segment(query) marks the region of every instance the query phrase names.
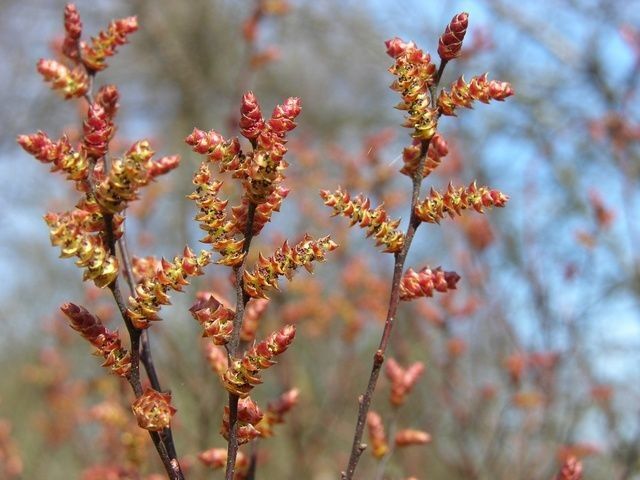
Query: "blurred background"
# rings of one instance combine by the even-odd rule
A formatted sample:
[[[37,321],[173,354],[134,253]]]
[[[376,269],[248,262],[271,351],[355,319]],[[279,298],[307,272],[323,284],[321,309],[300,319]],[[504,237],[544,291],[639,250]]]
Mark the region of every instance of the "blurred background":
[[[439,35],[455,13],[467,10],[471,19],[461,58],[448,65],[441,85],[489,71],[490,78],[511,82],[517,96],[441,119],[439,130],[450,144],[450,153],[425,188],[478,180],[511,196],[507,209],[421,227],[407,264],[416,269],[429,265],[457,271],[462,278],[455,293],[403,304],[389,353],[402,365],[423,361],[427,370],[404,406],[396,411],[389,404],[389,382],[382,377],[373,405],[389,428],[417,428],[431,433],[431,444],[397,449],[382,463],[364,452],[358,478],[481,479],[550,479],[569,454],[583,459],[587,479],[640,479],[640,204],[640,109],[640,2],[607,0],[487,1],[349,1],[77,0],[86,35],[94,35],[112,19],[137,14],[140,27],[96,82],[117,84],[122,94],[114,156],[140,138],[148,138],[159,155],[182,154],[181,167],[151,187],[129,213],[127,240],[134,255],[175,256],[202,236],[194,219],[191,178],[201,160],[183,142],[194,127],[234,136],[242,91],[254,90],[266,113],[289,96],[301,96],[304,109],[290,143],[288,181],[291,192],[282,209],[256,241],[250,261],[289,238],[330,233],[343,246],[311,277],[304,272],[272,297],[257,334],[260,339],[286,321],[298,324],[298,338],[254,395],[265,404],[290,387],[300,388],[300,401],[271,439],[260,440],[257,478],[336,478],[346,465],[356,414],[356,398],[364,388],[386,310],[393,260],[323,206],[317,190],[344,187],[354,194],[362,192],[406,220],[411,181],[399,173],[402,149],[410,140],[396,104],[384,41],[397,35],[435,54]],[[86,305],[117,329],[118,321],[110,297],[81,283],[81,271],[51,248],[42,214],[71,208],[76,198],[64,181],[16,147],[15,135],[43,130],[53,138],[79,129],[84,106],[63,100],[42,82],[34,67],[39,58],[55,57],[51,45],[62,33],[63,0],[1,0],[0,5],[1,96],[0,165],[0,273],[4,279],[0,295],[0,478],[55,479],[149,478],[161,469],[126,412],[130,392],[89,354],[91,348],[68,327],[57,309],[66,300]],[[172,390],[177,411],[175,437],[191,479],[223,478],[197,461],[197,453],[226,444],[218,433],[225,396],[201,349],[200,327],[186,311],[200,289],[231,296],[227,268],[213,265],[162,312],[164,321],[151,328],[151,340],[163,385]],[[132,473],[107,476],[116,465]]]

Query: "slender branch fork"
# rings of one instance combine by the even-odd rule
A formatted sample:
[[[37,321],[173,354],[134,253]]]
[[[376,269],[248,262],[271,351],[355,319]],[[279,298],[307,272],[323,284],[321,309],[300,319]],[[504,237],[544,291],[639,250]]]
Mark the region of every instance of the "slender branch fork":
[[[400,298],[400,285],[407,256],[417,229],[421,223],[414,212],[419,200],[420,189],[423,178],[423,172],[431,139],[421,141],[420,150],[420,160],[415,173],[412,178],[412,192],[409,224],[406,231],[404,245],[401,251],[394,254],[394,266],[389,305],[384,327],[378,348],[373,357],[372,367],[365,393],[358,398],[359,405],[356,426],[350,456],[346,470],[341,473],[341,480],[352,480],[359,460],[367,445],[362,442],[366,419],[384,360],[392,329],[396,319],[396,314]],[[434,107],[437,87],[447,62],[443,60],[440,64],[434,85],[430,88],[429,92],[432,107]]]
[[[143,394],[142,384],[140,378],[140,360],[142,362],[152,387],[158,391],[162,391],[151,355],[147,330],[137,329],[130,320],[117,277],[109,286],[125,325],[130,339],[131,369],[127,379],[137,399]],[[148,431],[170,480],[184,480],[184,475],[179,464],[171,430],[170,426],[161,432]],[[119,248],[121,260],[124,266],[123,271],[126,282],[132,295],[134,291],[134,282],[129,255],[124,234],[116,241],[112,214],[104,213],[106,241],[111,255],[117,256],[116,243]],[[84,98],[91,106],[94,102],[93,95],[95,72],[86,69],[89,80],[89,88]],[[89,182],[90,191],[93,195],[94,184],[90,177]]]

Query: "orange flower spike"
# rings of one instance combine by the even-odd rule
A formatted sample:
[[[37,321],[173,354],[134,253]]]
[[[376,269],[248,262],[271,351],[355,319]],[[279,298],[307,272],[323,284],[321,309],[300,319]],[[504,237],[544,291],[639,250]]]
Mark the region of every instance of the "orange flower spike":
[[[432,297],[435,290],[436,291],[443,293],[456,288],[456,284],[460,280],[460,276],[456,272],[448,271],[443,271],[440,267],[433,270],[428,267],[424,267],[423,269],[417,272],[410,268],[405,272],[400,284],[400,300],[412,300],[421,297]]]
[[[291,190],[278,185],[267,198],[265,202],[256,206],[253,222],[253,236],[258,235],[270,220],[274,212],[279,212],[283,201]],[[234,234],[244,234],[248,216],[249,198],[243,197],[241,205],[232,207],[232,230]]]
[[[171,394],[159,392],[149,387],[147,387],[143,394],[135,400],[131,407],[139,426],[144,429],[151,431],[160,431],[170,426],[171,420],[177,410],[171,404]]]
[[[107,30],[99,32],[98,37],[92,37],[90,45],[81,42],[81,60],[89,72],[96,72],[107,68],[106,59],[116,53],[118,47],[127,43],[129,35],[138,30],[137,17],[128,17],[121,19],[115,20],[111,22]]]
[[[119,93],[117,87],[114,85],[104,85],[99,90],[95,97],[95,103],[99,105],[104,109],[105,113],[110,119],[114,118],[119,107]]]
[[[62,51],[65,56],[77,63],[80,61],[80,54],[79,45],[82,32],[82,23],[76,7],[74,4],[66,4],[64,11],[64,19],[65,35],[62,47]]]
[[[420,430],[408,429],[404,429],[397,432],[395,438],[395,442],[396,446],[401,447],[416,445],[422,445],[431,442],[431,436],[426,432]]]
[[[185,138],[185,142],[192,147],[193,151],[200,154],[207,155],[208,159],[213,163],[218,163],[220,173],[231,172],[234,178],[246,178],[245,165],[245,157],[241,151],[239,142],[237,138],[226,140],[219,134],[213,130],[207,132],[194,128],[193,132]]]
[[[220,253],[222,257],[217,263],[230,266],[235,266],[241,263],[245,254],[242,250],[244,240],[233,240],[234,229],[233,224],[227,217],[226,207],[228,202],[221,200],[218,195],[223,183],[211,179],[209,168],[203,163],[194,177],[193,183],[197,186],[196,191],[187,197],[195,201],[200,211],[195,218],[200,224],[200,228],[208,233],[200,242],[211,244],[214,251]]]
[[[17,141],[23,149],[32,155],[41,162],[51,164],[51,171],[62,171],[66,173],[68,180],[72,180],[77,182],[77,187],[80,191],[84,191],[83,181],[87,179],[89,174],[88,163],[87,158],[78,152],[74,151],[67,137],[63,136],[60,140],[54,142],[43,132],[39,132],[29,135],[18,135]]]
[[[183,286],[189,283],[187,278],[191,276],[198,276],[203,274],[203,269],[210,261],[210,254],[202,250],[197,256],[186,247],[182,257],[175,257],[172,263],[162,259],[160,267],[151,278],[146,278],[141,281],[136,288],[134,297],[129,297],[129,303],[128,314],[134,326],[139,329],[144,329],[150,327],[150,322],[159,320],[158,313],[162,305],[170,304],[169,290],[181,291]]]
[[[249,91],[243,95],[241,106],[241,117],[239,122],[240,132],[244,137],[252,141],[254,141],[263,130],[265,128],[265,124],[258,101],[253,92]]]
[[[85,269],[83,280],[92,280],[99,288],[103,288],[111,284],[118,275],[118,263],[116,257],[109,254],[102,238],[89,234],[94,221],[89,212],[77,209],[72,212],[66,212],[62,214],[48,213],[44,218],[50,230],[50,238],[53,246],[60,246],[62,258],[78,257],[76,264]]]
[[[277,288],[278,277],[284,276],[289,280],[301,265],[311,273],[313,269],[313,261],[323,262],[327,252],[333,251],[338,245],[327,236],[314,241],[308,234],[301,241],[291,248],[285,240],[282,247],[275,252],[273,256],[266,258],[260,254],[257,265],[252,272],[245,270],[243,276],[245,293],[254,298],[267,298],[265,291],[272,288]]]
[[[117,331],[113,332],[109,331],[102,323],[99,318],[94,316],[83,307],[70,303],[66,303],[61,306],[61,310],[68,319],[72,328],[78,332],[96,348],[98,354],[102,355],[105,359],[103,366],[110,367],[113,373],[125,377],[129,374],[131,367],[130,353],[122,347],[120,338]]]
[[[447,215],[452,218],[457,215],[461,215],[461,211],[472,208],[478,212],[483,214],[484,208],[495,207],[504,207],[508,200],[507,196],[496,190],[492,190],[487,187],[478,187],[474,181],[467,187],[454,187],[450,184],[445,192],[441,193],[432,189],[427,197],[421,202],[416,207],[415,213],[421,221],[431,223],[438,223]]]
[[[71,70],[64,65],[54,60],[49,60],[41,59],[37,65],[37,70],[43,77],[46,82],[50,82],[52,90],[60,90],[65,99],[78,98],[83,97],[87,92],[89,88],[89,78],[83,68],[77,67]]]
[[[220,469],[226,467],[227,457],[227,448],[213,448],[198,454],[198,459],[206,466],[213,469]],[[235,471],[236,477],[234,477],[235,480],[239,480],[239,474],[243,479],[249,467],[249,459],[242,451],[238,451],[235,464]]]
[[[450,23],[447,26],[443,35],[439,38],[438,53],[440,57],[443,61],[448,61],[456,58],[460,56],[462,45],[468,26],[468,13],[463,12],[454,16]]]
[[[247,397],[252,388],[261,383],[260,371],[270,367],[276,363],[274,357],[281,354],[289,347],[295,336],[295,327],[292,325],[288,325],[275,332],[246,352],[242,358],[232,362],[222,378],[223,384],[228,391],[243,398]]]
[[[386,435],[382,420],[379,414],[374,411],[369,411],[367,415],[367,423],[370,442],[372,446],[372,454],[375,458],[380,459],[385,456],[389,449],[386,439]]]
[[[274,133],[281,137],[285,137],[286,133],[294,129],[297,125],[295,122],[296,117],[301,113],[301,100],[297,97],[288,97],[284,104],[275,106],[271,118],[268,122],[269,126]]]
[[[152,157],[154,153],[147,140],[135,142],[121,159],[114,160],[108,175],[96,188],[96,199],[103,209],[112,213],[118,213],[124,210],[130,202],[139,198],[138,191],[141,187],[148,185],[153,179],[151,172],[154,168]]]
[[[397,78],[390,87],[401,94],[402,100],[395,108],[408,111],[408,116],[402,126],[414,129],[412,136],[420,140],[430,140],[436,132],[438,116],[437,110],[430,107],[429,88],[435,83],[436,67],[432,62],[430,55],[417,48],[413,42],[406,43],[397,37],[386,42],[388,55],[395,59],[395,64],[388,70]]]
[[[447,142],[441,135],[436,133],[431,139],[427,153],[427,158],[425,162],[423,173],[423,179],[428,176],[440,165],[442,158],[448,154],[449,150]],[[403,166],[400,172],[410,177],[414,175],[420,160],[420,139],[415,139],[411,146],[405,147],[403,151]]]
[[[200,299],[189,309],[193,316],[203,327],[203,337],[210,337],[215,345],[224,345],[228,343],[231,337],[235,312],[232,310],[223,306],[215,297],[211,296],[206,299]]]
[[[449,91],[442,89],[437,100],[438,111],[443,115],[456,116],[455,110],[457,107],[472,108],[473,102],[478,101],[488,104],[491,100],[502,101],[515,93],[508,82],[493,81],[489,81],[486,74],[483,75],[473,77],[469,83],[465,82],[464,78],[460,77],[457,81],[452,84]]]
[[[350,227],[356,224],[367,231],[367,237],[372,236],[376,239],[376,246],[383,245],[387,248],[383,251],[391,253],[399,252],[402,248],[404,244],[404,234],[396,230],[401,220],[390,220],[382,204],[371,211],[369,199],[361,195],[352,199],[348,193],[339,189],[332,193],[326,190],[321,191],[320,194],[326,205],[334,209],[334,216],[341,215],[351,219]]]
[[[98,159],[104,156],[108,149],[108,145],[114,133],[114,127],[111,119],[107,114],[104,108],[99,104],[94,102],[89,108],[86,119],[83,124],[82,152],[87,156]]]
[[[263,418],[263,413],[256,403],[250,397],[245,397],[238,400],[237,415],[237,437],[239,445],[245,444],[259,436],[259,432],[256,427]],[[224,410],[222,427],[220,432],[227,441],[229,437],[229,407],[225,406]]]
[[[221,348],[214,345],[210,342],[207,342],[205,346],[205,355],[208,362],[214,372],[220,376],[222,376],[226,371],[228,367],[228,360],[226,352]]]
[[[426,368],[422,362],[415,362],[406,369],[402,368],[392,357],[386,362],[385,371],[387,377],[391,383],[391,395],[390,400],[391,404],[397,407],[401,406],[406,401],[406,397],[411,391]]]
[[[284,423],[284,415],[290,411],[298,402],[299,394],[299,390],[295,388],[285,392],[274,402],[269,402],[266,413],[263,417],[261,421],[257,426],[261,437],[266,438],[270,437],[274,435],[274,427],[275,425]]]

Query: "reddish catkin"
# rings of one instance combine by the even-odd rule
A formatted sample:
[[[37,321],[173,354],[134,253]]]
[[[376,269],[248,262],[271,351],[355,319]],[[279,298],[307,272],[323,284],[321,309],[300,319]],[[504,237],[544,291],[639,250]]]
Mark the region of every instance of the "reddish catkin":
[[[405,403],[407,396],[411,391],[426,368],[422,362],[415,362],[405,369],[400,366],[395,359],[389,358],[385,365],[385,372],[387,377],[391,383],[391,390],[390,401],[393,406],[398,407]]]
[[[206,156],[210,162],[218,164],[220,173],[230,172],[234,178],[244,178],[246,175],[245,166],[246,160],[241,151],[239,142],[237,138],[227,140],[221,135],[213,130],[207,132],[194,128],[193,132],[185,138],[185,142],[192,147],[193,151]]]
[[[76,182],[76,188],[81,191],[85,191],[88,188],[85,183],[89,175],[89,164],[86,156],[76,151],[72,148],[68,139],[65,135],[59,140],[54,142],[43,132],[39,132],[29,135],[19,135],[17,140],[24,150],[32,155],[41,162],[51,164],[51,172],[62,171],[67,175],[67,179]]]
[[[257,426],[261,437],[265,438],[273,436],[273,429],[275,425],[284,423],[284,417],[298,402],[300,391],[296,388],[284,392],[276,401],[268,403],[266,412],[259,424]]]
[[[443,61],[448,61],[456,58],[460,56],[462,45],[468,26],[468,13],[463,12],[454,16],[450,23],[447,26],[443,35],[439,38],[438,53],[440,57]]]
[[[66,212],[59,214],[49,212],[44,218],[50,230],[50,237],[52,245],[61,247],[61,258],[79,257],[75,265],[85,269],[83,280],[92,280],[98,288],[103,288],[111,284],[118,275],[118,262],[116,257],[109,254],[108,249],[102,236],[90,234],[95,228],[97,215],[98,221],[102,221],[102,216],[82,209],[77,209],[72,212]]]
[[[108,149],[108,145],[115,131],[112,120],[107,114],[106,110],[99,104],[94,102],[89,108],[86,119],[83,124],[82,151],[87,156],[96,159],[102,158],[106,153]]]
[[[456,284],[460,280],[460,276],[456,272],[448,271],[443,271],[440,267],[433,270],[428,267],[424,267],[423,269],[417,272],[410,268],[405,272],[400,284],[400,300],[412,300],[421,297],[432,297],[435,291],[443,293],[456,288]]]
[[[193,316],[201,325],[203,329],[203,337],[211,339],[215,345],[224,345],[228,343],[231,337],[233,329],[233,320],[235,315],[234,311],[224,306],[212,295],[205,299],[200,299],[189,309]]]
[[[85,71],[82,67],[77,67],[70,70],[64,65],[54,60],[41,59],[37,65],[37,70],[43,77],[45,81],[51,83],[51,89],[60,91],[65,99],[78,98],[82,97],[88,92],[89,86],[89,78]]]
[[[282,246],[272,256],[267,258],[260,254],[255,268],[250,272],[245,269],[243,276],[245,292],[250,296],[256,298],[267,298],[265,291],[272,288],[279,289],[277,284],[279,276],[284,276],[290,280],[297,269],[303,266],[308,272],[313,272],[313,261],[323,262],[327,252],[333,251],[338,245],[327,236],[314,241],[311,236],[305,235],[302,241],[291,247],[286,240]]]
[[[234,232],[234,225],[227,217],[227,201],[220,198],[218,195],[223,183],[212,179],[208,166],[202,163],[192,182],[197,186],[196,191],[186,197],[196,202],[200,212],[195,216],[201,227],[207,234],[200,242],[211,244],[213,250],[219,253],[221,257],[216,263],[231,266],[238,266],[244,258],[243,245],[244,239],[235,240],[233,236]]]
[[[436,133],[432,138],[429,145],[423,171],[423,179],[430,175],[440,164],[443,157],[445,157],[449,152],[448,144],[440,134]],[[414,139],[413,144],[403,149],[403,166],[400,172],[410,177],[414,176],[420,161],[420,140]]]
[[[416,206],[415,213],[419,220],[430,223],[438,223],[447,216],[451,218],[461,214],[462,210],[473,209],[480,213],[484,213],[484,208],[497,207],[504,207],[509,198],[497,190],[492,190],[484,186],[478,187],[474,181],[467,187],[454,187],[451,183],[443,194],[431,188],[429,195]]]
[[[128,314],[134,326],[140,329],[144,329],[150,327],[150,322],[160,320],[158,313],[162,305],[170,304],[168,290],[182,291],[183,286],[188,285],[187,277],[203,275],[203,268],[210,262],[210,256],[208,252],[202,250],[197,256],[186,246],[182,257],[175,257],[172,263],[162,258],[160,268],[154,273],[153,277],[145,278],[135,289],[135,297],[129,297]]]
[[[99,32],[98,37],[92,37],[90,44],[81,43],[81,59],[87,69],[91,72],[96,72],[105,69],[107,66],[106,59],[116,53],[118,47],[127,43],[129,35],[138,30],[137,17],[128,17],[121,19],[115,20],[111,22],[107,30]]]
[[[243,398],[247,397],[254,386],[262,383],[260,376],[261,370],[268,368],[276,363],[274,359],[276,356],[282,354],[289,346],[293,340],[295,335],[295,327],[292,325],[286,325],[285,327],[273,333],[263,341],[257,344],[243,355],[243,357],[232,362],[222,378],[223,383],[226,389],[231,393]]]
[[[508,82],[492,81],[488,81],[488,74],[481,75],[473,77],[469,83],[465,82],[464,78],[460,77],[457,81],[452,84],[449,91],[442,89],[437,100],[438,111],[443,115],[456,116],[455,110],[457,107],[472,108],[473,102],[478,101],[488,104],[491,100],[502,101],[515,93]]]
[[[70,303],[65,303],[60,308],[69,321],[71,327],[96,348],[98,354],[102,356],[105,360],[102,366],[110,368],[113,373],[120,376],[127,377],[131,369],[131,362],[130,353],[122,347],[118,331],[112,332],[107,329],[98,318],[93,315],[83,307]]]
[[[396,433],[395,438],[395,442],[396,446],[401,447],[416,445],[423,445],[429,443],[431,440],[431,436],[426,432],[420,430],[408,429],[403,429]]]
[[[245,397],[238,400],[237,413],[237,440],[239,445],[245,444],[258,437],[260,433],[256,427],[262,419],[264,414],[256,403],[249,397]],[[229,407],[225,405],[222,424],[220,432],[225,439],[229,439],[230,426],[229,421]]]
[[[395,107],[401,110],[406,110],[408,115],[403,126],[413,129],[412,137],[421,140],[430,140],[436,132],[438,118],[437,110],[430,106],[429,88],[435,83],[436,75],[436,67],[431,61],[430,55],[417,48],[413,42],[406,43],[397,37],[386,42],[387,54],[395,59],[395,63],[389,70],[396,78],[390,88],[400,93],[403,100]]]
[[[386,439],[386,434],[382,420],[379,414],[374,411],[370,411],[367,415],[367,424],[369,435],[369,439],[372,447],[371,452],[375,458],[379,459],[385,456],[389,449]]]
[[[367,231],[367,237],[372,236],[376,241],[376,246],[383,245],[385,248],[385,252],[393,253],[401,251],[404,244],[404,234],[397,230],[400,220],[391,220],[383,206],[381,205],[372,210],[369,199],[361,195],[352,199],[348,193],[339,189],[334,192],[330,192],[326,190],[322,190],[320,194],[325,204],[334,210],[333,216],[341,215],[351,219],[350,227],[356,224]]]
[[[80,61],[80,55],[79,44],[82,31],[82,23],[76,6],[70,3],[65,6],[64,13],[64,19],[65,35],[62,47],[62,51],[65,56],[77,63]]]
[[[136,418],[138,425],[142,428],[151,431],[159,431],[170,427],[171,420],[177,411],[171,404],[171,394],[159,392],[149,387],[147,387],[142,395],[134,401],[131,408]]]

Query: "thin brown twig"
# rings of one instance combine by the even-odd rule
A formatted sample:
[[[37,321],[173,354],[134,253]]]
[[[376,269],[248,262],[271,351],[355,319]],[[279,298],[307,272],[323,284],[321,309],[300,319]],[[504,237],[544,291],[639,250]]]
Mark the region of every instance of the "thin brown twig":
[[[240,342],[240,335],[245,307],[249,298],[244,290],[243,279],[243,274],[245,269],[246,255],[248,253],[253,236],[253,226],[256,208],[257,204],[250,202],[248,207],[247,218],[247,222],[244,237],[243,251],[245,255],[240,265],[234,267],[235,284],[236,292],[236,309],[233,324],[233,329],[231,338],[227,346],[229,357],[229,366],[237,355]],[[235,465],[238,448],[237,429],[237,410],[239,398],[236,394],[229,393],[229,433],[227,457],[225,480],[233,480],[235,469]]]
[[[394,254],[394,267],[389,305],[384,327],[378,348],[373,357],[372,367],[365,393],[360,396],[358,400],[359,405],[356,426],[350,455],[346,471],[341,472],[341,480],[352,480],[356,468],[360,458],[367,446],[362,441],[366,419],[384,359],[392,329],[396,319],[396,314],[400,298],[400,285],[407,256],[417,229],[421,222],[415,214],[415,209],[418,203],[424,168],[431,139],[421,141],[420,150],[420,160],[415,173],[412,177],[412,192],[409,223],[405,236],[405,240],[402,250]],[[439,67],[434,84],[430,88],[431,105],[434,106],[438,84],[446,65],[444,60]]]

